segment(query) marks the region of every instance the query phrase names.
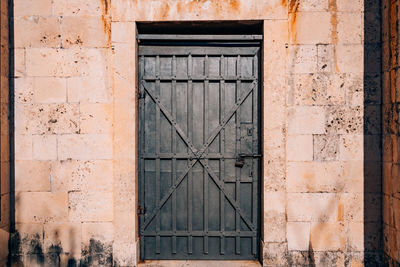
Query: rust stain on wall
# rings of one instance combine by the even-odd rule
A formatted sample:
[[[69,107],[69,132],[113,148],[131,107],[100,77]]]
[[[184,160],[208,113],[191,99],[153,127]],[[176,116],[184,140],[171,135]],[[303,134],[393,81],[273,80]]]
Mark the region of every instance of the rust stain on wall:
[[[336,72],[340,72],[337,61],[337,51],[336,46],[338,42],[338,33],[337,28],[338,24],[337,13],[337,4],[336,0],[329,0],[329,8],[331,15],[331,24],[332,28],[331,33],[331,41],[334,46],[334,61]]]
[[[291,16],[289,16],[289,34],[291,37],[293,43],[296,44],[297,42],[297,32],[296,30],[297,14],[300,2],[298,1],[300,0],[289,0],[289,14],[291,14]]]
[[[100,0],[102,9],[102,14],[101,18],[103,22],[104,30],[105,34],[107,34],[108,43],[107,41],[108,46],[112,45],[111,44],[111,22],[110,13],[110,1],[112,0]]]

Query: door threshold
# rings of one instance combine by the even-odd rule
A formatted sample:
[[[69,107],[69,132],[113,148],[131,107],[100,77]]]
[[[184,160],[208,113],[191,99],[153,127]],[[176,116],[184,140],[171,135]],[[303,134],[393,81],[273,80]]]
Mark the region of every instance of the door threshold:
[[[147,260],[138,264],[138,267],[259,267],[261,266],[260,262],[256,261],[246,260],[231,260],[233,261],[227,260]]]

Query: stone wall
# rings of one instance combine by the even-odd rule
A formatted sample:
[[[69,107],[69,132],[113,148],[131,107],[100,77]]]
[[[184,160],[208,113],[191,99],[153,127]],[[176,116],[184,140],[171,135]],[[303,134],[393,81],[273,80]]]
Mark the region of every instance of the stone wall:
[[[382,5],[383,9],[383,32],[382,36],[383,42],[383,142],[383,210],[384,250],[388,266],[398,266],[400,263],[399,237],[400,237],[400,135],[400,72],[399,68],[400,64],[400,42],[399,38],[400,32],[399,24],[400,20],[400,2],[385,0]]]
[[[136,157],[137,146],[136,53],[136,21],[251,20],[264,20],[263,86],[263,204],[262,261],[265,266],[311,265],[324,266],[360,266],[364,261],[365,235],[364,194],[364,1],[358,0],[290,0],[191,0],[187,1],[149,0],[14,0],[15,28],[15,210],[16,232],[12,235],[12,261],[28,264],[47,263],[52,266],[72,264],[134,266],[138,260],[136,197],[137,172]]]
[[[8,254],[8,244],[10,224],[9,215],[9,202],[10,198],[9,181],[9,134],[9,78],[9,37],[8,14],[8,1],[1,1],[0,4],[0,265],[3,266],[6,262]]]

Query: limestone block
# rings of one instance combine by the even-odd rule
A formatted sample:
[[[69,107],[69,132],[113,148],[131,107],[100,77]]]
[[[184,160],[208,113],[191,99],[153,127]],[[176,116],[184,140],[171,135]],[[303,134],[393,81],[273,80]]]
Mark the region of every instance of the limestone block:
[[[85,104],[81,103],[80,106],[80,125],[81,133],[111,133],[112,129],[113,112],[113,108],[111,104]]]
[[[350,45],[345,44],[341,45],[337,45],[336,48],[337,67],[340,72],[345,73],[359,73],[363,72],[364,56],[364,49],[363,45],[359,44],[352,44]]]
[[[264,194],[264,212],[268,212],[285,213],[286,201],[286,196],[284,192],[269,192]]]
[[[289,135],[287,137],[286,152],[286,156],[288,161],[312,161],[313,159],[313,136],[311,135]]]
[[[339,212],[338,217],[338,221],[362,222],[363,222],[364,218],[364,198],[362,193],[345,193],[340,195]],[[371,208],[373,207],[369,207],[367,208]]]
[[[341,160],[363,160],[364,156],[364,136],[362,135],[343,135],[340,137],[340,141],[339,148],[340,154],[339,156]]]
[[[364,223],[349,223],[348,228],[348,248],[352,251],[363,251],[364,249]]]
[[[360,12],[364,10],[364,1],[362,0],[355,0],[351,1],[343,0],[337,0],[335,1],[336,3],[337,11],[354,12]]]
[[[113,167],[112,162],[107,160],[106,161],[100,160],[92,161],[64,160],[62,161],[55,161],[51,163],[52,187],[52,191],[55,192],[59,191],[64,192],[75,191],[79,190],[86,191],[93,191],[108,190],[112,188],[113,180]]]
[[[287,255],[287,244],[285,243],[281,243],[269,242],[264,244],[263,251],[263,266],[288,266],[287,257],[284,256]]]
[[[277,213],[269,211],[265,211],[264,214],[264,239],[263,237],[264,242],[285,242],[286,240],[286,217],[285,213]]]
[[[16,194],[16,199],[15,203],[16,209],[16,222],[28,223],[49,222],[53,222],[66,220],[68,215],[68,194],[61,192],[57,193],[43,192],[22,192]]]
[[[138,243],[132,241],[130,242],[120,242],[116,240],[113,245],[113,256],[114,262],[115,262],[120,266],[134,266],[137,264],[138,258]]]
[[[37,192],[50,191],[50,163],[46,161],[23,161],[17,160],[15,163],[15,189],[18,193],[18,191],[28,191]]]
[[[54,15],[61,16],[100,16],[102,13],[102,1],[93,1],[71,0],[53,0]]]
[[[31,103],[33,102],[34,94],[34,79],[28,77],[24,78],[20,77],[22,78],[18,78],[14,79],[15,101],[15,102],[20,103]]]
[[[132,22],[120,22],[116,21],[111,23],[111,41],[114,43],[122,43],[135,42],[135,36],[136,32],[135,31],[136,25]]]
[[[33,151],[32,136],[30,135],[24,135],[16,134],[15,137],[15,159],[18,160],[29,160],[33,159]]]
[[[290,23],[289,30],[291,34],[291,40],[290,40],[292,44],[306,44],[329,43],[331,40],[331,33],[332,29],[331,18],[329,12],[299,12],[295,13],[289,13],[289,21],[292,21],[294,23]]]
[[[287,209],[288,221],[292,222],[305,221],[336,221],[338,216],[338,198],[336,194],[330,193],[287,193]]]
[[[69,220],[75,222],[109,222],[113,220],[113,193],[105,191],[89,192],[82,192],[77,191],[73,192],[69,192]]]
[[[113,154],[112,141],[112,136],[107,134],[77,134],[73,135],[63,135],[58,137],[58,157],[60,160],[71,159],[80,159],[84,160],[99,159],[111,159]]]
[[[317,50],[318,70],[320,72],[329,72],[327,73],[333,72],[334,68],[335,68],[334,53],[334,46],[332,45],[317,45]]]
[[[324,133],[325,129],[325,111],[323,107],[319,107],[315,106],[314,107],[306,106],[297,106],[288,108],[288,117],[287,122],[288,126],[288,134],[320,134]]]
[[[304,0],[302,1],[292,1],[297,3],[297,11],[328,11],[329,7],[329,0]],[[289,12],[295,12],[295,10],[291,9],[290,8]]]
[[[82,223],[82,262],[86,263],[90,265],[97,266],[112,265],[113,259],[113,231],[114,225],[111,223]]]
[[[314,251],[330,251],[335,250],[344,249],[345,245],[344,230],[344,226],[336,222],[330,223],[312,223],[311,227],[311,231],[310,242]]]
[[[359,11],[354,13],[342,12],[338,12],[337,15],[338,24],[337,25],[338,43],[357,44],[361,44],[363,37],[364,32],[363,28],[363,24],[364,14],[360,12],[362,10],[357,10]]]
[[[34,101],[37,103],[61,103],[66,102],[66,95],[67,97],[66,88],[66,79],[61,78],[47,77],[36,77],[33,82],[34,94]]]
[[[81,71],[82,76],[89,76],[96,77],[109,78],[109,71],[110,67],[109,65],[111,61],[111,54],[110,49],[106,48],[80,48],[76,54],[78,57],[79,55],[78,61]],[[126,60],[126,53],[123,59],[124,63]],[[133,51],[131,50],[128,52],[130,53]],[[134,75],[131,72],[130,75]]]
[[[264,192],[285,191],[286,176],[285,173],[285,163],[282,161],[271,161],[264,158]]]
[[[109,243],[114,241],[113,232],[113,224],[109,222],[100,222],[98,223],[88,222],[86,223],[82,223],[82,241],[85,245],[89,245],[90,241],[90,239],[99,240],[105,243]]]
[[[76,50],[66,49],[40,48],[29,48],[26,52],[26,69],[29,76],[51,76],[59,77],[78,76],[82,74],[80,62],[82,60],[80,57],[80,51]]]
[[[79,259],[81,255],[81,238],[82,240],[81,231],[82,227],[80,223],[46,223],[44,226],[44,253],[56,253],[61,251],[69,256],[74,258]]]
[[[335,134],[363,134],[363,111],[361,106],[348,107],[346,106],[326,106],[326,133]]]
[[[33,134],[61,134],[74,133],[79,131],[79,108],[77,104],[66,104],[20,104],[15,107],[16,113],[15,124],[16,132],[22,134],[26,133]]]
[[[317,161],[333,161],[338,159],[339,149],[339,136],[337,135],[313,135],[314,155],[314,160]]]
[[[19,17],[14,20],[15,43],[15,47],[21,48],[26,47],[61,47],[61,42],[60,38],[61,34],[60,23],[60,18],[56,17],[41,17],[36,16],[32,17]]]
[[[287,231],[288,249],[291,250],[300,250],[304,251],[309,250],[310,242],[310,223],[308,222],[288,222],[287,225]]]
[[[293,45],[289,47],[289,57],[287,71],[290,73],[312,73],[317,72],[317,47],[314,45]]]
[[[31,15],[50,16],[52,13],[52,0],[18,0],[14,2],[14,12],[15,16],[33,16]]]
[[[14,76],[16,77],[20,77],[24,76],[26,72],[25,61],[25,49],[19,48],[21,49],[16,49],[18,48],[14,49]]]
[[[292,76],[293,86],[292,95],[293,93],[293,103],[289,104],[302,105],[344,105],[347,91],[351,89],[358,90],[358,87],[349,75],[341,74],[315,73],[313,74],[297,74]],[[287,98],[291,98],[290,93]],[[360,83],[361,87],[362,92],[362,83]],[[362,102],[363,98],[361,98]]]
[[[107,102],[111,100],[111,89],[107,82],[106,77],[73,77],[67,79],[68,102],[74,103],[75,102],[98,103],[102,103]]]
[[[62,24],[62,42],[64,47],[78,46],[89,47],[107,47],[109,40],[109,33],[110,29],[105,21],[104,17],[100,16],[67,16],[63,17]]]

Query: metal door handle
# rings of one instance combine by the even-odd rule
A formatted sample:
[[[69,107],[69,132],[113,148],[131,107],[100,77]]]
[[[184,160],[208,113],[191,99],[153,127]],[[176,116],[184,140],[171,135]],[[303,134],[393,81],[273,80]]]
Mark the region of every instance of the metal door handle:
[[[238,154],[239,157],[244,158],[246,157],[251,158],[260,158],[264,155],[260,154],[244,154],[240,153],[242,154]]]
[[[244,165],[244,158],[248,157],[251,158],[260,158],[263,156],[260,154],[241,154],[243,153],[237,155],[239,156],[236,158],[235,167],[237,167],[242,168]]]

